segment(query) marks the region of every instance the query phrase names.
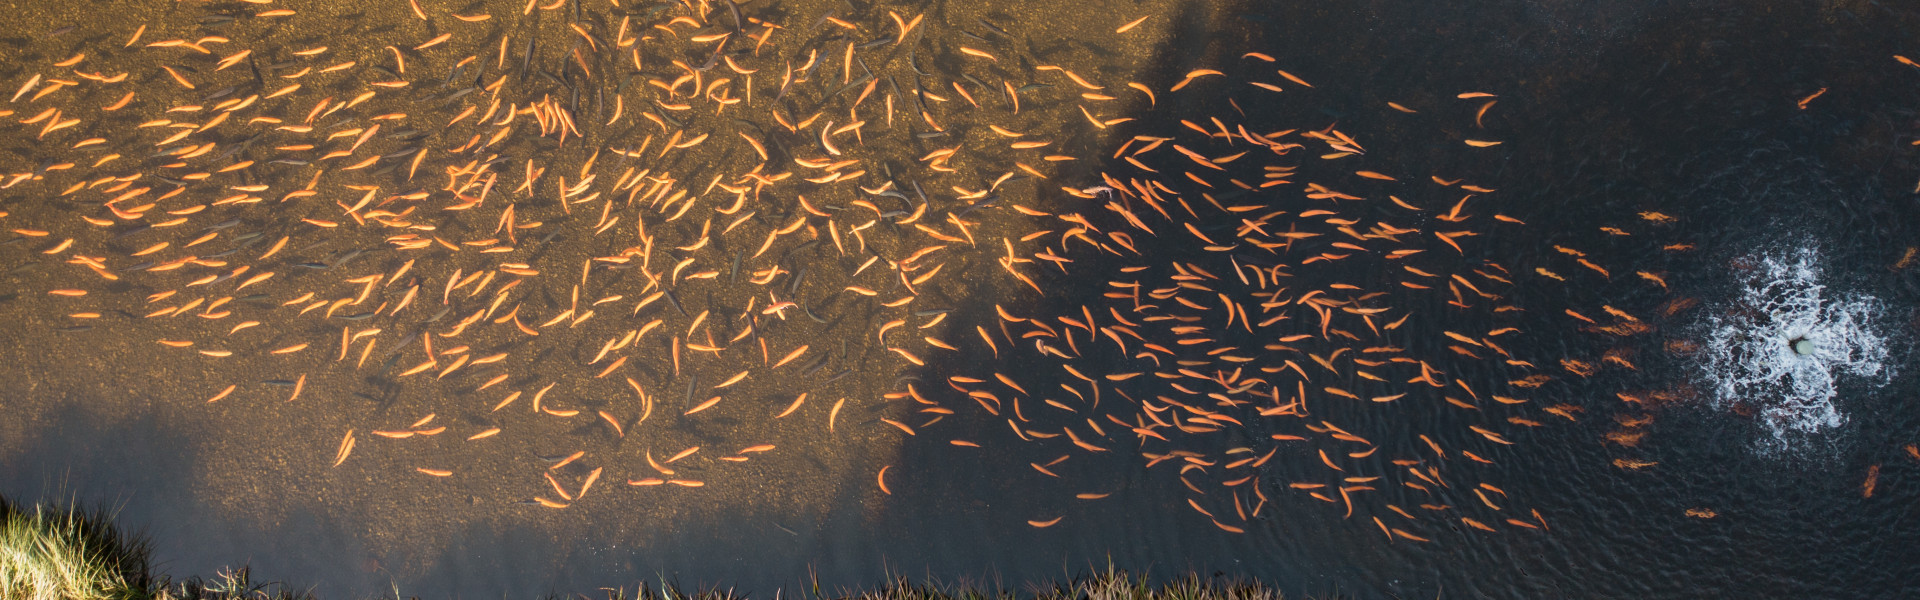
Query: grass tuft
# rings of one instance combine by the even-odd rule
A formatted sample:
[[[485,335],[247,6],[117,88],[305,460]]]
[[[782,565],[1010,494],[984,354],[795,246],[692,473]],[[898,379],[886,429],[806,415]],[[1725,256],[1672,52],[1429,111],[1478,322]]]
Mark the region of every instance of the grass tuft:
[[[278,582],[256,583],[251,580],[250,568],[245,567],[222,571],[210,579],[195,577],[176,584],[169,582],[153,585],[147,598],[154,600],[317,600],[310,592],[295,591]]]
[[[289,591],[284,585],[252,583],[247,567],[223,571],[209,580],[196,577],[177,583],[151,575],[149,545],[141,538],[126,534],[113,525],[109,513],[39,505],[26,509],[0,499],[0,600],[314,600],[311,594]]]
[[[20,600],[113,600],[144,598],[147,585],[147,547],[141,541],[124,537],[103,512],[87,513],[77,510],[60,510],[38,505],[28,512],[0,500],[0,512],[5,518],[0,523],[0,598]]]
[[[310,591],[296,591],[281,583],[254,583],[247,567],[225,570],[210,578],[195,577],[176,583],[164,576],[151,576],[148,543],[117,530],[106,513],[36,505],[29,511],[0,500],[0,600],[317,600]],[[1024,592],[967,585],[946,585],[930,578],[917,583],[906,576],[892,576],[884,587],[824,593],[817,581],[793,594],[784,589],[760,600],[910,600],[1284,600],[1281,592],[1254,581],[1203,577],[1190,573],[1155,586],[1143,575],[1133,575],[1109,565],[1104,572],[1096,571],[1067,581],[1026,585]],[[578,594],[548,596],[549,600],[750,600],[730,587],[686,591],[664,580],[658,586],[643,583],[634,588],[602,588],[598,595]],[[402,598],[398,591],[386,598]]]
[[[1080,576],[1066,582],[1030,585],[1025,593],[960,585],[943,585],[932,580],[916,583],[905,576],[895,576],[886,587],[833,594],[823,593],[817,585],[808,590],[810,597],[794,600],[1284,600],[1284,595],[1276,589],[1252,581],[1205,578],[1193,572],[1156,586],[1143,575],[1136,576],[1109,566],[1106,571]],[[653,586],[643,584],[631,590],[603,588],[601,595],[575,594],[568,596],[550,596],[548,600],[746,600],[745,596],[728,589],[712,589],[688,592],[671,585]]]

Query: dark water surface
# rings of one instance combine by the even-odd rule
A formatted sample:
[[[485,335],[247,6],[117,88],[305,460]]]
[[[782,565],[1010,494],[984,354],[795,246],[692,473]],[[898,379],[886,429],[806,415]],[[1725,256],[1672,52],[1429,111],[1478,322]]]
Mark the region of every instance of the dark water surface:
[[[0,36],[0,92],[40,75],[82,84],[0,107],[0,183],[41,172],[0,192],[0,316],[10,343],[0,346],[0,496],[106,505],[152,536],[161,568],[179,576],[240,564],[329,596],[518,597],[665,581],[766,595],[817,578],[827,588],[874,586],[891,573],[1011,587],[1099,567],[1260,577],[1289,592],[1380,598],[1909,597],[1920,595],[1920,454],[1913,377],[1916,277],[1901,255],[1920,243],[1919,70],[1892,57],[1920,57],[1920,11],[1901,3],[1171,3],[747,3],[740,15],[784,25],[757,57],[751,42],[682,39],[735,31],[728,8],[662,30],[688,6],[581,1],[523,14],[519,2],[422,3],[424,22],[404,2],[13,4]],[[1795,391],[1767,382],[1718,398],[1703,367],[1714,323],[1769,315],[1739,294],[1790,248],[1813,248],[1827,299],[1877,298],[1867,331],[1886,349],[1877,376],[1836,375],[1831,401],[1844,423],[1780,436],[1759,415]],[[1071,193],[1143,173],[1116,156],[1133,135],[1168,137],[1225,165],[1215,172],[1163,147],[1142,158],[1191,205],[1162,217],[1128,195],[1154,235]],[[401,229],[344,214],[365,192],[345,185],[380,186],[379,198],[429,190],[414,219],[451,244],[494,237],[506,201],[526,223],[510,253],[396,248]],[[604,200],[559,206],[558,176],[576,184],[597,148],[594,193],[631,168],[672,175],[698,202],[686,215],[610,204],[622,221],[596,235]],[[1280,285],[1389,309],[1369,322],[1333,308],[1354,343],[1332,373],[1312,360],[1349,345],[1298,304],[1276,325],[1226,327],[1213,289],[1254,306]],[[503,74],[502,107],[556,98],[588,140],[542,136],[531,113],[483,154],[449,151],[499,127],[444,126]],[[770,117],[785,66],[802,67],[813,50],[824,64],[778,103],[783,119],[846,122],[864,70],[886,78],[857,110],[870,129],[834,136],[843,157]],[[634,219],[657,238],[649,267],[675,295],[632,309],[655,290],[634,263],[599,261],[578,297],[593,319],[539,327],[572,306],[583,263],[640,246]],[[1338,129],[1366,149],[1352,157],[1295,132],[1286,157],[1208,135],[1214,117],[1260,134]],[[718,42],[752,75],[713,65],[741,105],[687,99],[674,59],[702,68]],[[455,270],[478,274],[507,262],[540,271],[469,332],[446,335],[493,300],[509,276],[441,297]],[[133,220],[106,210],[103,178],[140,172],[148,201],[186,180],[188,191]],[[452,212],[447,172],[499,153],[498,182],[480,208]],[[1057,318],[1110,325],[1168,310],[1203,316],[1204,332],[1093,335]],[[1265,229],[1318,232],[1282,253],[1204,248],[1274,209]],[[1155,416],[1236,418],[1152,429],[1174,443],[1126,432],[1180,382],[1214,384]],[[158,119],[205,124],[218,102],[276,90],[304,84],[176,144]],[[765,142],[768,173],[794,172],[731,214],[729,186],[762,162],[735,131]],[[1112,280],[1181,291],[1199,307],[1129,313]],[[1420,368],[1349,362],[1390,345],[1460,382],[1441,390],[1408,381]],[[379,94],[296,135],[248,119],[298,121],[324,97],[344,102],[370,89]],[[859,187],[893,182],[901,197],[870,195],[794,160],[861,158]],[[1313,209],[1413,230],[1390,245],[1299,214]],[[1061,237],[1075,224],[1011,205],[1129,232],[1137,254]],[[892,211],[926,208],[920,223],[957,239],[897,277],[892,264],[937,241]],[[509,358],[434,378],[460,358],[448,353],[419,375],[425,331],[436,350]],[[363,292],[350,278],[390,275],[412,258],[409,274],[359,303],[299,310]],[[1220,178],[1256,183],[1273,163],[1300,167],[1292,184],[1245,195]],[[1239,283],[1240,260],[1290,265],[1285,284]],[[121,47],[146,22],[140,43],[223,35],[207,49]],[[718,356],[686,347],[693,316],[707,309]],[[252,263],[282,236],[292,239],[274,258],[196,292],[190,282]],[[201,295],[233,315],[147,316]],[[631,20],[642,67],[608,47],[622,15]],[[23,121],[55,105],[84,123],[49,133]],[[224,263],[153,272],[136,267],[236,249]],[[383,329],[362,366],[360,337],[340,361],[341,330]],[[264,200],[168,215],[257,185]],[[995,264],[1013,246],[1044,296]],[[591,492],[557,510],[535,502],[588,479]],[[348,320],[400,299],[415,277],[420,295],[406,311]],[[214,141],[190,168],[151,154]],[[1262,384],[1208,399],[1240,365]],[[661,158],[660,147],[678,129],[712,138]],[[1303,263],[1338,239],[1366,246],[1339,260]],[[889,12],[928,15],[901,47]],[[663,325],[596,362],[599,349],[658,318]],[[1001,320],[995,311],[1042,318],[1067,339]],[[1300,391],[1311,416],[1260,416]],[[1462,195],[1428,176],[1489,189],[1441,220]],[[532,196],[516,192],[530,158],[548,169]],[[375,122],[383,126],[356,155],[318,159],[347,145]],[[1058,65],[1103,85],[1101,100],[1043,65]],[[182,246],[229,217],[242,222],[190,251]],[[534,337],[492,320],[517,304]],[[444,426],[438,435],[389,440],[369,433]],[[257,164],[193,181],[180,175],[246,160]],[[1365,200],[1302,198],[1312,182]],[[1171,347],[1164,366],[1140,357],[1144,341]],[[1449,481],[1439,486],[1389,461],[1412,461]],[[1468,276],[1489,295],[1446,289],[1451,274]],[[703,487],[629,485],[649,478],[702,481]],[[255,60],[220,71],[215,62],[245,48]],[[915,82],[945,99],[914,109]],[[115,281],[68,259],[102,258]],[[279,201],[317,176],[319,195]],[[1782,346],[1805,331],[1755,331]],[[1225,71],[1169,91],[1197,68]],[[1054,146],[1008,150],[1003,144],[1038,137]],[[138,97],[122,111],[99,111],[129,90]],[[877,107],[897,87],[892,128]],[[643,159],[613,156],[652,136]],[[768,315],[769,293],[801,306]],[[760,257],[762,239],[804,218]],[[1014,115],[1000,86],[1025,87]],[[1433,235],[1467,230],[1458,252]],[[184,90],[159,65],[188,66]],[[485,69],[448,77],[467,54]],[[131,76],[101,85],[74,70]],[[691,248],[751,211],[738,230]],[[849,40],[866,63],[842,69]],[[352,60],[342,72],[283,78]],[[1176,353],[1203,377],[1174,375]],[[430,154],[409,183],[414,147]],[[332,467],[345,431],[355,450]],[[618,91],[626,118],[606,126]],[[951,163],[923,158],[961,145]],[[749,280],[778,264],[771,286]],[[406,51],[446,32],[444,46]]]

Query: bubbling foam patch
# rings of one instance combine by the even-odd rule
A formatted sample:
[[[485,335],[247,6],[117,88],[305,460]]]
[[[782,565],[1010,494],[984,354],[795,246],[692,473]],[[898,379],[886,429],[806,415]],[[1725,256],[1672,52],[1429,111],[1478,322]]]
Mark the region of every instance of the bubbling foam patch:
[[[1834,404],[1841,376],[1880,386],[1893,377],[1885,336],[1878,330],[1877,321],[1884,308],[1880,299],[1851,292],[1827,299],[1822,279],[1821,255],[1815,249],[1803,249],[1789,255],[1769,254],[1752,260],[1754,265],[1738,299],[1719,313],[1708,317],[1701,376],[1710,384],[1715,404],[1724,408],[1741,402],[1753,407],[1772,437],[1761,445],[1773,450],[1788,450],[1795,439],[1804,439],[1845,424],[1847,416]],[[1795,353],[1794,342],[1804,339],[1813,344],[1811,353]]]

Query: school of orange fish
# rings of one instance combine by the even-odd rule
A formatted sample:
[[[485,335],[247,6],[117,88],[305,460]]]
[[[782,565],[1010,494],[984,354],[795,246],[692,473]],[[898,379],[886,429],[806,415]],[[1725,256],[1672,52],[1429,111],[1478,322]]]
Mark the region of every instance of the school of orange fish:
[[[286,1],[248,0],[238,9],[188,2],[171,18],[125,31],[60,32],[37,43],[71,51],[26,68],[0,118],[59,159],[1,166],[0,188],[62,199],[58,221],[27,223],[0,211],[0,223],[61,267],[40,292],[61,298],[75,336],[124,318],[169,322],[155,349],[181,365],[233,373],[234,383],[191,400],[315,402],[323,381],[371,380],[463,400],[424,414],[365,413],[313,467],[341,469],[369,446],[575,433],[522,480],[522,502],[563,510],[612,484],[695,488],[707,484],[678,471],[694,460],[742,463],[786,447],[731,438],[725,447],[619,443],[668,424],[755,422],[802,431],[856,428],[947,440],[959,456],[989,446],[1034,445],[1061,453],[1020,476],[1053,482],[1080,455],[1127,455],[1186,489],[1194,516],[1233,534],[1279,503],[1322,505],[1395,541],[1429,541],[1438,527],[1544,531],[1549,523],[1475,470],[1511,451],[1517,432],[1577,418],[1581,406],[1532,396],[1554,378],[1634,365],[1623,351],[1596,360],[1516,357],[1512,286],[1566,278],[1543,267],[1530,273],[1481,258],[1475,243],[1521,226],[1470,173],[1407,173],[1369,163],[1367,135],[1317,114],[1286,123],[1252,122],[1242,108],[1269,94],[1314,93],[1286,59],[1253,51],[1192,68],[1165,90],[1110,77],[1118,68],[1046,65],[1019,24],[876,9],[808,15],[698,0],[640,6],[548,0],[457,13],[435,2],[406,2],[427,35],[392,45],[353,35],[304,46],[257,40],[309,16]],[[1412,121],[1454,109],[1460,152],[1490,152],[1502,142],[1480,126],[1499,97],[1474,91],[1447,94],[1454,106],[1368,107]],[[836,395],[850,374],[919,372],[877,399]],[[1581,327],[1624,338],[1651,330],[1634,314],[1601,306],[1609,321],[1569,310]],[[1366,439],[1332,415],[1385,414],[1403,439]],[[463,469],[422,444],[410,477],[460,477]],[[1431,436],[1409,427],[1442,410],[1471,415],[1467,431]],[[1061,482],[1085,502],[1107,496],[1097,481]],[[1615,276],[1574,249],[1561,248],[1571,268]],[[850,402],[885,414],[857,424],[842,414]],[[1154,24],[1146,17],[1107,24],[1118,37]],[[1613,441],[1631,447],[1639,420],[1623,419]],[[1039,529],[1071,515],[1021,515]],[[1641,404],[1669,399],[1652,392],[1620,399]],[[889,465],[872,478],[889,495]]]
[[[1057,317],[1027,318],[1001,310],[998,332],[1008,347],[995,350],[1028,365],[1057,363],[1066,383],[1034,393],[1005,373],[948,380],[988,413],[1004,417],[1017,439],[1061,446],[1068,454],[1032,469],[1047,476],[1076,453],[1138,452],[1147,468],[1174,471],[1193,511],[1224,531],[1239,533],[1273,501],[1260,474],[1283,449],[1290,464],[1277,492],[1333,504],[1345,519],[1361,514],[1390,539],[1425,541],[1419,515],[1490,532],[1506,527],[1545,529],[1540,513],[1513,507],[1505,491],[1455,464],[1493,463],[1512,428],[1546,426],[1530,414],[1540,403],[1525,396],[1554,377],[1506,350],[1518,308],[1503,297],[1515,274],[1496,262],[1462,258],[1472,238],[1524,223],[1474,204],[1495,191],[1460,178],[1414,177],[1366,170],[1365,145],[1329,123],[1309,123],[1295,129],[1254,131],[1249,123],[1209,116],[1204,123],[1178,119],[1167,130],[1132,136],[1111,156],[1122,161],[1081,195],[1099,206],[1093,215],[1057,215],[1073,227],[1061,235],[1061,254],[1119,256],[1115,271],[1098,274],[1107,286],[1103,311],[1086,306]],[[1378,407],[1411,422],[1435,410],[1470,410],[1482,423],[1466,426],[1476,444],[1447,448],[1425,433],[1386,442],[1389,452],[1320,414],[1352,414],[1352,406]],[[1271,72],[1272,80],[1245,82],[1268,91],[1310,84],[1272,66],[1275,57],[1248,52],[1232,76],[1215,69],[1194,70],[1167,92]],[[1461,361],[1486,361],[1513,377],[1500,388],[1476,390],[1454,372]],[[1399,487],[1419,492],[1408,507],[1380,500],[1387,510],[1356,508],[1356,501]],[[1134,236],[1180,238],[1185,251],[1134,252]],[[1367,290],[1347,282],[1357,273],[1392,273],[1393,286]],[[1496,102],[1490,93],[1467,92],[1456,99],[1479,102],[1476,121]],[[1415,316],[1423,297],[1442,299],[1441,312]],[[1556,403],[1540,410],[1571,420],[1578,407]],[[1435,332],[1439,345],[1409,338],[1407,330]],[[1486,148],[1501,142],[1462,138],[1463,148]],[[1033,255],[1064,267],[1071,259],[1048,252]],[[982,343],[994,347],[993,332],[977,326]],[[1009,251],[1001,266],[1030,262]],[[1387,108],[1410,115],[1418,111],[1392,102]],[[1036,528],[1056,524],[1057,518],[1029,521]]]

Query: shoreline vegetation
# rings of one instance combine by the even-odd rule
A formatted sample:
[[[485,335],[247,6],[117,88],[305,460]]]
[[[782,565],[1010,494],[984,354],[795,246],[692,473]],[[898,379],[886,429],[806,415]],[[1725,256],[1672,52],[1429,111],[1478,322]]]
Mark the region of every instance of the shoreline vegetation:
[[[152,572],[150,547],[146,540],[115,527],[109,513],[38,504],[25,508],[0,498],[0,594],[0,598],[16,600],[323,600],[311,593],[279,582],[255,583],[247,566],[223,571],[211,578],[193,577],[180,581]],[[1284,600],[1284,594],[1262,583],[1245,580],[1202,577],[1192,572],[1157,585],[1109,565],[1105,571],[1091,571],[1065,582],[1030,583],[1022,590],[989,590],[968,586],[953,586],[895,576],[883,587],[868,590],[824,591],[816,581],[808,591],[813,600]],[[749,600],[730,589],[711,589],[688,592],[664,581],[658,588],[645,583],[633,588],[600,588],[595,594],[547,594],[547,600]],[[419,598],[395,594],[375,597],[396,600]]]
[[[112,600],[142,598],[141,592],[156,587],[148,576],[149,550],[143,540],[125,534],[111,524],[111,516],[103,511],[89,512],[38,505],[25,509],[0,498],[0,598],[23,600]]]

